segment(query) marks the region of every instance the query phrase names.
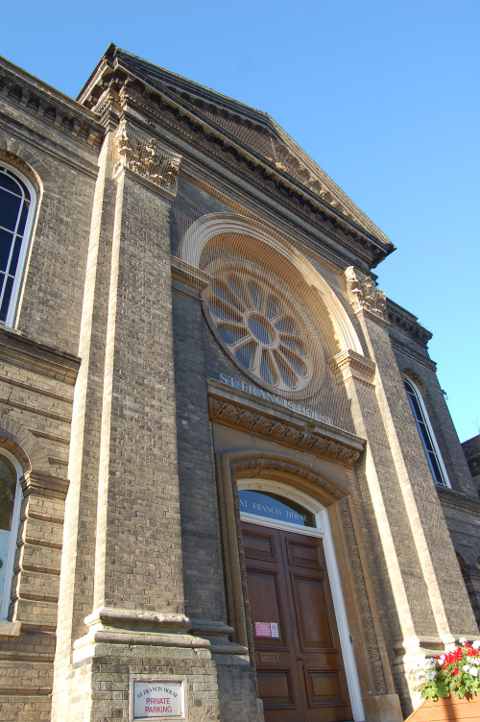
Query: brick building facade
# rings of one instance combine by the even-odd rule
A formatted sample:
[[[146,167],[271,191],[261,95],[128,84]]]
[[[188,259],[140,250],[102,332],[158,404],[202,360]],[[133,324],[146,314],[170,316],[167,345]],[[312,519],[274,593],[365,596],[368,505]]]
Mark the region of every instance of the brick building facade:
[[[0,721],[5,722],[113,722],[118,720],[179,718],[194,722],[341,722],[400,722],[418,701],[411,672],[421,657],[460,636],[476,636],[480,605],[478,490],[454,428],[426,346],[430,336],[413,315],[384,296],[372,271],[394,248],[387,238],[270,117],[110,46],[75,102],[4,60],[0,65],[0,474],[2,504],[0,538]],[[472,439],[466,451],[475,464],[479,445]]]

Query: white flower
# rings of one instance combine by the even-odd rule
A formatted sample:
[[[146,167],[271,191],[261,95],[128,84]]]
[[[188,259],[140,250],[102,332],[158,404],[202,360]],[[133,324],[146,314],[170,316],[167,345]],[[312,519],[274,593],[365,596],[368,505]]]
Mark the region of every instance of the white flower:
[[[453,652],[455,651],[457,647],[455,643],[448,643],[446,646],[446,652]]]
[[[459,644],[463,646],[467,642],[466,638],[463,637],[458,640]]]
[[[440,665],[443,665],[446,659],[446,655],[444,654],[440,655],[438,662]]]
[[[476,665],[480,665],[480,657],[473,657],[471,661],[472,661],[472,663]]]
[[[477,650],[480,649],[480,640],[476,640],[472,643],[472,647]]]
[[[426,678],[428,681],[432,681],[434,680],[436,676],[436,672],[434,671],[430,671],[426,673]],[[477,672],[478,674],[478,670],[474,670]]]
[[[428,658],[425,658],[425,669],[431,669],[435,667],[436,663],[434,659],[430,657],[426,657]]]
[[[463,671],[467,673],[471,673],[470,672],[474,668],[467,664],[463,666]]]
[[[472,666],[469,671],[472,676],[476,677],[479,675],[479,671],[478,667],[474,667]]]

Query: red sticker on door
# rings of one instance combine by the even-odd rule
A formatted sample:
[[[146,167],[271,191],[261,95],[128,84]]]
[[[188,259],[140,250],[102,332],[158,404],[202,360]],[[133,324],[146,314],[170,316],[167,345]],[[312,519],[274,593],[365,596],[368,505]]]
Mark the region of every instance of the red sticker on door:
[[[279,628],[279,624],[275,622],[255,622],[255,637],[260,638],[280,638]]]

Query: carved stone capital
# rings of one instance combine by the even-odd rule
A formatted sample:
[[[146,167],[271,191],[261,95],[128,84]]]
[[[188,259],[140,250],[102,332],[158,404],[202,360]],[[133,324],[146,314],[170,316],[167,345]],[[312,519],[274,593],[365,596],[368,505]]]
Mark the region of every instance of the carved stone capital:
[[[344,380],[351,378],[355,378],[360,380],[365,383],[373,384],[376,366],[374,362],[352,350],[338,352],[333,358],[331,364],[338,377]]]
[[[173,197],[177,194],[177,179],[181,161],[181,157],[171,153],[164,148],[152,137],[146,137],[136,132],[123,121],[119,127],[116,137],[116,148],[117,160],[115,168],[115,175],[122,169],[127,169],[155,186]]]
[[[372,314],[383,321],[388,321],[386,298],[385,294],[376,285],[373,279],[353,266],[349,266],[345,271],[345,275],[348,293],[351,304],[355,312],[364,311],[368,312]]]

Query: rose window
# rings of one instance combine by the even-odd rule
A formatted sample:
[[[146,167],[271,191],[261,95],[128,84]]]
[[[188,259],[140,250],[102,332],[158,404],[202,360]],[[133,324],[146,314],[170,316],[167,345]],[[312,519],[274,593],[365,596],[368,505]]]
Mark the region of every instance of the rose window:
[[[235,362],[258,382],[270,389],[288,396],[297,396],[298,392],[305,391],[311,384],[315,364],[313,351],[307,341],[312,334],[307,329],[309,322],[294,304],[283,287],[283,282],[270,274],[263,273],[252,265],[252,271],[239,273],[237,268],[223,268],[221,272],[214,275],[205,299],[209,320],[217,337]]]

